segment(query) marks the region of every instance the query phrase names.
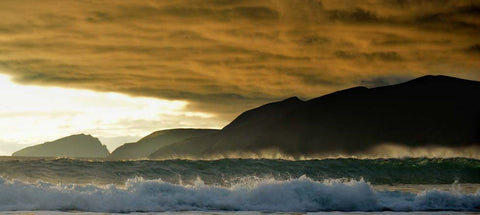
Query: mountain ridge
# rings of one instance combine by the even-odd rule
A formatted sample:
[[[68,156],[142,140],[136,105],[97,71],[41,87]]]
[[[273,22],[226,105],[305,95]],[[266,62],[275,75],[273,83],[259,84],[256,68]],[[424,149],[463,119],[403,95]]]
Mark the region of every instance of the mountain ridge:
[[[330,153],[345,154],[362,153],[384,143],[393,143],[408,147],[426,147],[430,146],[447,147],[474,145],[480,144],[480,100],[480,82],[445,76],[429,76],[417,78],[403,83],[373,88],[355,87],[335,92],[305,101],[295,102],[294,97],[278,102],[269,103],[242,113],[218,134],[195,138],[173,144],[153,153],[149,158],[160,159],[178,156],[200,158],[211,155],[230,156],[230,154],[252,154],[262,156],[259,152],[271,150],[296,157],[300,156]],[[275,116],[269,117],[261,116],[265,109],[271,109]],[[299,105],[289,105],[291,103]]]
[[[214,133],[219,130],[213,129],[204,129],[182,128],[176,129],[169,129],[156,131],[142,138],[136,142],[132,143],[127,143],[116,148],[110,155],[108,159],[118,160],[139,159],[146,159],[153,152],[163,147],[176,142],[193,137],[198,136]]]

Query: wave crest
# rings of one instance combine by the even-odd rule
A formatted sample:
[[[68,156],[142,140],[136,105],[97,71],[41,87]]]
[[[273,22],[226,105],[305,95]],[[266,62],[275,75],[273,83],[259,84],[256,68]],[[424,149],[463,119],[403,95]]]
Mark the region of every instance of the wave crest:
[[[320,182],[312,180],[306,177],[301,177],[297,179],[283,181],[267,180],[235,185],[231,187],[223,187],[203,184],[201,180],[192,185],[178,185],[156,180],[131,179],[122,187],[111,185],[103,186],[68,184],[54,184],[42,182],[28,183],[0,178],[0,211],[27,210],[71,210],[101,212],[146,212],[199,210],[204,211],[220,210],[233,211],[380,211],[388,210],[397,211],[426,211],[435,210],[476,211],[480,210],[480,192],[473,194],[466,194],[455,191],[428,190],[418,194],[395,191],[375,191],[369,183],[361,181],[346,181],[332,180]]]

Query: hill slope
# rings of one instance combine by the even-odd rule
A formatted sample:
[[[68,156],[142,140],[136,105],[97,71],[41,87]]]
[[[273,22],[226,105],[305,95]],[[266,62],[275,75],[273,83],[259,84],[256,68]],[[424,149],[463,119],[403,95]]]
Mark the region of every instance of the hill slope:
[[[387,142],[409,147],[427,147],[432,146],[453,147],[480,145],[480,82],[466,80],[444,76],[425,76],[400,84],[375,88],[357,87],[333,93],[304,102],[295,98],[265,105],[245,112],[218,133],[179,142],[163,148],[152,154],[150,158],[161,159],[170,157],[186,157],[199,158],[217,155],[223,156],[257,154],[267,151],[272,151],[295,157],[314,155],[343,154],[353,154],[365,152]]]
[[[113,151],[109,157],[111,159],[141,159],[146,158],[152,153],[163,147],[179,141],[187,139],[193,137],[211,134],[218,132],[218,130],[212,129],[171,129],[169,130],[165,130],[157,131],[145,137],[134,143],[127,143],[119,147]]]
[[[28,147],[20,150],[12,154],[12,156],[39,157],[71,157],[94,158],[102,158],[107,157],[109,153],[105,145],[102,145],[100,141],[90,135],[80,134],[76,135],[73,135],[59,139],[54,141]]]

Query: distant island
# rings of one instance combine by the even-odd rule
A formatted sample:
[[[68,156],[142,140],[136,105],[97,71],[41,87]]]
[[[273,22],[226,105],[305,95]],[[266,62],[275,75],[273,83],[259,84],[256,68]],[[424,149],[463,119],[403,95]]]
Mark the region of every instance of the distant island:
[[[59,139],[54,141],[28,147],[25,148],[13,153],[12,156],[35,157],[61,157],[84,158],[106,158],[110,154],[105,145],[104,145],[96,138],[89,135],[81,134],[73,135]]]
[[[336,92],[306,101],[294,97],[281,101],[267,104],[243,113],[221,130],[199,129],[174,129],[155,132],[135,143],[128,143],[115,150],[108,158],[113,159],[138,159],[142,158],[159,159],[186,158],[196,159],[230,157],[270,157],[278,154],[294,158],[311,157],[327,157],[331,155],[354,155],[370,153],[375,150],[381,155],[386,146],[404,147],[408,149],[422,148],[427,151],[434,148],[452,149],[464,153],[477,153],[469,149],[480,149],[480,82],[445,76],[432,76],[428,75],[401,84],[372,88],[356,87]],[[36,154],[56,156],[74,155],[63,151],[68,149],[61,147],[62,141],[57,141],[27,148],[13,154],[16,156],[32,156]],[[98,146],[91,155],[107,157],[109,153]],[[48,154],[47,147],[55,152]]]

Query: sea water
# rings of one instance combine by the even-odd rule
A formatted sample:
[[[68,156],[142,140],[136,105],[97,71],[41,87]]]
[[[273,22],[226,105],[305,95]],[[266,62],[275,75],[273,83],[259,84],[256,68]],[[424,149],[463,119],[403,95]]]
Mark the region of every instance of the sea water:
[[[425,214],[478,213],[480,209],[480,160],[460,158],[440,159],[415,158],[407,159],[332,159],[299,161],[254,159],[228,159],[204,161],[186,160],[176,160],[154,161],[147,160],[131,161],[114,161],[70,159],[15,158],[5,157],[0,159],[0,213],[16,214],[113,213],[182,214],[341,214],[369,214],[373,213],[390,214]]]

